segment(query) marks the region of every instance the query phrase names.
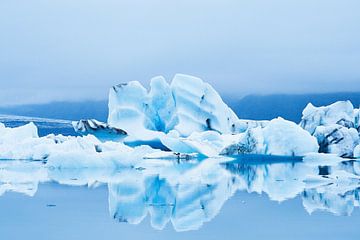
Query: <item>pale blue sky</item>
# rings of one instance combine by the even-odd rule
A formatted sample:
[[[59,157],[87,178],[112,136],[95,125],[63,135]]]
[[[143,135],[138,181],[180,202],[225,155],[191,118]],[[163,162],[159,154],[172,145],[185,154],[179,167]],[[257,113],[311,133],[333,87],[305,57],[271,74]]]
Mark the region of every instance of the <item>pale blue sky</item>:
[[[140,1],[134,0],[5,0],[0,2],[0,104],[44,102],[58,100],[106,99],[110,85],[131,80],[139,80],[146,85],[151,77],[162,74],[169,79],[177,72],[199,76],[210,83],[223,94],[231,94],[239,97],[251,93],[263,94],[284,92],[297,93],[309,92],[360,91],[360,0],[253,0],[249,1],[235,0],[212,1],[208,0],[165,0],[161,1],[147,0]]]

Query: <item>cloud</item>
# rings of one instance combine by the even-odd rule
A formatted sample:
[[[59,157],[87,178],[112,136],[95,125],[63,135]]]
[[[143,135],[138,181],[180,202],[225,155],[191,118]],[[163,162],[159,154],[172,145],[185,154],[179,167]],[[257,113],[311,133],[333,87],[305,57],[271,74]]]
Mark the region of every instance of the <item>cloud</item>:
[[[360,61],[360,32],[358,28],[360,3],[356,0],[341,2],[334,0],[305,1],[266,0],[242,1],[236,0],[214,1],[152,1],[79,0],[27,1],[12,0],[0,2],[0,31],[4,34],[0,40],[0,73],[1,89],[0,104],[73,99],[106,98],[108,87],[116,83],[137,80],[147,84],[149,79],[156,75],[164,75],[169,79],[177,72],[196,75],[211,83],[224,94],[241,95],[252,93],[295,92],[360,91],[360,69],[357,65]],[[21,91],[21,96],[13,95]]]

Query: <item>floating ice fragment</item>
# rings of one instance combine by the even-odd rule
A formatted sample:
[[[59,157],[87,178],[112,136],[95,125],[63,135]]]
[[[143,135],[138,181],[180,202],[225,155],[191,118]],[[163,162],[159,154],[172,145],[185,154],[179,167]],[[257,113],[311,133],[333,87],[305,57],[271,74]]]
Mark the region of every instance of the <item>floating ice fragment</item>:
[[[349,101],[339,101],[330,105],[321,107],[316,107],[309,103],[303,111],[300,126],[312,134],[315,132],[316,127],[324,125],[337,124],[346,127],[350,128],[355,126],[354,121],[355,121],[353,104]]]
[[[233,155],[247,153],[251,153],[275,155],[294,156],[303,156],[307,153],[313,152],[317,152],[319,148],[316,139],[300,127],[294,123],[280,118],[271,120],[264,128],[260,128],[260,127],[247,130],[241,137],[239,141],[228,146],[222,150],[221,154],[228,155]]]

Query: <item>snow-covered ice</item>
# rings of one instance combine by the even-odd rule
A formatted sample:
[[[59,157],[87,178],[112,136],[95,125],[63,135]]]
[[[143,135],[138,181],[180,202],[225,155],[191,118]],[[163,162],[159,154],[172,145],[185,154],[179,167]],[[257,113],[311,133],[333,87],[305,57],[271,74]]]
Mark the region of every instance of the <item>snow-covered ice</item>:
[[[152,153],[158,151],[146,146],[142,146],[134,148],[127,146],[120,142],[111,142],[113,141],[102,142],[92,135],[80,137],[56,135],[52,134],[44,137],[39,137],[37,133],[37,127],[32,123],[23,126],[14,128],[8,128],[0,123],[0,159],[5,159],[44,160],[47,165],[56,167],[71,168],[96,167],[112,167],[118,165],[132,165],[137,161],[141,161],[146,154]]]
[[[151,88],[149,92],[137,81],[133,81],[126,84],[117,85],[110,89],[109,98],[109,112],[108,121],[109,125],[123,129],[130,135],[141,138],[145,135],[150,135],[152,130],[167,133],[172,130],[177,130],[182,137],[186,137],[195,131],[200,132],[212,130],[222,133],[233,133],[237,131],[237,125],[238,119],[236,115],[222,100],[218,93],[208,84],[198,78],[187,75],[177,74],[169,85],[163,77],[156,77],[151,80],[150,84]]]
[[[309,103],[303,111],[302,115],[302,119],[300,124],[304,129],[308,131],[312,134],[315,132],[316,127],[324,125],[337,124],[349,128],[354,127],[355,123],[355,119],[354,108],[350,101],[338,101],[328,106],[316,107]]]
[[[320,147],[319,151],[325,153],[333,153],[339,156],[344,157],[353,157],[353,153],[354,149],[359,143],[359,134],[355,128],[347,128],[337,124],[332,124],[330,125],[323,126],[319,126],[315,129],[314,135],[317,139],[319,143]]]
[[[308,131],[316,137],[320,146],[319,151],[325,153],[333,153],[343,157],[353,157],[355,148],[359,143],[359,109],[355,109],[350,101],[339,101],[330,105],[321,107],[315,107],[310,103],[304,108],[302,119],[300,123],[301,127]]]
[[[233,155],[247,153],[251,153],[275,155],[296,156],[303,156],[307,153],[313,152],[317,152],[319,147],[315,138],[296,124],[281,118],[271,120],[264,128],[260,128],[260,127],[247,130],[247,132],[243,133],[239,141],[228,146],[222,150],[222,155]]]
[[[193,158],[202,159],[209,157],[229,156],[248,153],[253,154],[258,154],[292,156],[304,156],[310,153],[321,152],[335,154],[342,157],[359,157],[359,121],[359,109],[355,109],[350,101],[340,101],[325,107],[316,107],[309,103],[304,110],[301,122],[297,124],[279,117],[269,121],[259,121],[239,119],[236,115],[223,101],[218,93],[207,83],[198,78],[177,73],[169,84],[162,76],[151,79],[149,91],[137,81],[117,85],[111,88],[109,94],[109,107],[108,122],[104,123],[93,119],[76,121],[72,123],[74,128],[81,136],[72,136],[50,135],[39,138],[36,126],[32,123],[20,127],[10,128],[0,124],[0,159],[18,159],[41,160],[58,167],[79,167],[83,165],[91,167],[101,167],[111,165],[131,165],[136,162],[158,157],[166,159]]]
[[[360,158],[360,144],[356,146],[354,150],[354,154],[353,152],[355,158]]]
[[[99,139],[103,141],[109,140],[118,141],[122,139],[127,136],[127,132],[121,129],[109,126],[109,124],[98,121],[95,119],[89,119],[87,120],[83,119],[79,121],[73,121],[72,124],[75,131],[81,134],[93,134]]]

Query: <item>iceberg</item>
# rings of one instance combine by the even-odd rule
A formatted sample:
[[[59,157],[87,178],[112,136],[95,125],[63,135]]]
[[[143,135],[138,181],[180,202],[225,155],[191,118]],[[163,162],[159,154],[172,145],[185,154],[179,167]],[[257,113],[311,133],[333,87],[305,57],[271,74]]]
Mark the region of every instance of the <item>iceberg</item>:
[[[237,125],[238,119],[236,115],[223,101],[218,93],[208,84],[203,82],[200,78],[192,77],[187,75],[177,74],[172,81],[171,86],[176,105],[176,110],[178,119],[178,123],[174,129],[178,131],[183,136],[188,136],[193,132],[200,132],[208,130],[216,131],[223,134],[236,133],[237,131]]]
[[[146,146],[142,146],[134,148],[125,145],[121,142],[117,142],[109,141],[103,142],[94,136],[90,135],[80,137],[78,136],[69,136],[55,135],[51,134],[44,137],[39,137],[37,133],[37,127],[32,123],[23,126],[12,128],[8,128],[0,123],[0,159],[5,160],[17,159],[30,160],[38,160],[43,161],[49,166],[67,168],[100,167],[126,166],[130,166],[137,161],[141,161],[145,155],[159,151]]]
[[[279,117],[269,121],[260,121],[241,119],[224,103],[221,97],[210,85],[199,78],[177,73],[169,84],[161,75],[151,79],[149,91],[137,81],[116,85],[110,89],[108,106],[109,110],[107,123],[91,119],[72,122],[73,127],[79,136],[48,135],[43,137],[39,137],[36,126],[32,123],[20,127],[10,128],[0,124],[0,159],[19,159],[40,160],[58,167],[79,167],[83,164],[100,167],[108,165],[121,164],[130,165],[135,162],[158,157],[164,159],[203,159],[209,157],[213,158],[243,154],[258,154],[292,156],[304,156],[309,153],[329,153],[348,158],[359,157],[359,139],[360,117],[359,109],[355,109],[350,101],[340,101],[324,107],[316,107],[309,103],[303,111],[303,115],[300,124],[285,120]]]
[[[333,153],[339,156],[349,158],[354,157],[354,152],[355,148],[359,143],[359,109],[355,109],[350,101],[339,101],[330,105],[322,107],[314,107],[310,102],[304,110],[300,126],[311,133],[312,135],[316,137],[320,146],[319,152],[326,153]]]
[[[360,131],[360,109],[354,109],[354,123],[355,127],[359,133]]]
[[[178,132],[175,130],[169,133],[161,138],[161,142],[168,148],[175,152],[192,154],[190,153],[197,153],[201,156],[206,157],[214,157],[218,156],[224,147],[228,145],[233,141],[238,138],[239,135],[221,134],[215,131],[194,132],[190,136],[185,138],[179,136]]]
[[[354,150],[353,154],[355,158],[360,158],[360,144],[356,146]]]
[[[318,141],[320,146],[319,152],[326,153],[333,153],[338,155],[338,156],[350,158],[354,156],[354,149],[359,143],[359,134],[355,128],[347,128],[337,124],[333,124],[329,125],[323,126],[318,126],[315,131],[314,134]]]
[[[302,119],[300,123],[300,126],[312,134],[316,131],[316,127],[325,125],[336,124],[349,128],[355,127],[354,107],[350,101],[338,101],[328,106],[320,107],[316,107],[309,103],[303,111],[302,115]]]
[[[204,82],[199,78],[181,74],[177,74],[169,85],[163,77],[156,77],[151,80],[150,84],[151,88],[149,92],[137,81],[130,82],[126,84],[117,85],[110,89],[109,98],[109,108],[108,125],[123,129],[131,135],[139,138],[159,132],[167,133],[175,129],[182,137],[186,137],[195,132],[200,132],[211,130],[221,133],[236,133],[239,120],[236,115],[222,100],[218,93],[208,84]]]
[[[221,152],[222,155],[236,155],[246,153],[293,156],[303,156],[308,153],[317,152],[319,147],[316,139],[296,124],[281,118],[271,120],[264,128],[260,128],[260,127],[247,130],[240,138],[239,142],[234,143],[224,148]]]
[[[127,136],[127,132],[121,129],[109,126],[109,124],[98,121],[95,119],[89,119],[87,120],[83,119],[79,121],[73,121],[72,124],[73,127],[76,132],[82,134],[90,134],[94,135],[99,139],[103,141],[109,140],[118,141],[119,141]]]

